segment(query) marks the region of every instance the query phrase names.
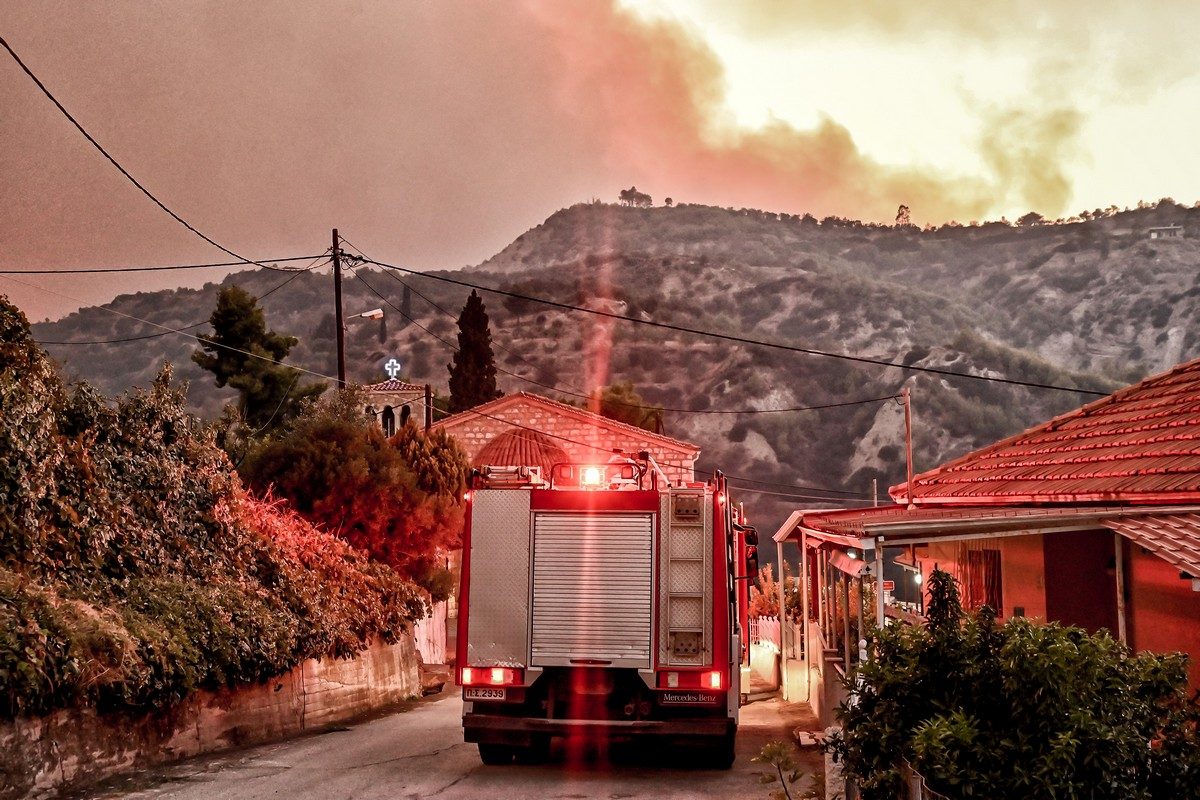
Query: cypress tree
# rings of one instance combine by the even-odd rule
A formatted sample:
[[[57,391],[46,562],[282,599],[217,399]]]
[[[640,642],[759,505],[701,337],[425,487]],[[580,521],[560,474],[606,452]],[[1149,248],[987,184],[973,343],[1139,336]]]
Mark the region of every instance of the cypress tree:
[[[458,319],[458,348],[449,367],[450,411],[456,413],[464,411],[502,396],[496,385],[496,369],[488,317],[482,300],[473,289]]]

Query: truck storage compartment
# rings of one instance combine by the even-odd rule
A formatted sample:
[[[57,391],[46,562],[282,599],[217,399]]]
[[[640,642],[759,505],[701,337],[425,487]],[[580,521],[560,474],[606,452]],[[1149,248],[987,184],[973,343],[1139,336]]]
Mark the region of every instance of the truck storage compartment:
[[[533,515],[532,664],[536,666],[566,666],[587,664],[649,669],[652,637],[654,542],[655,515],[648,513],[600,513],[539,512]]]

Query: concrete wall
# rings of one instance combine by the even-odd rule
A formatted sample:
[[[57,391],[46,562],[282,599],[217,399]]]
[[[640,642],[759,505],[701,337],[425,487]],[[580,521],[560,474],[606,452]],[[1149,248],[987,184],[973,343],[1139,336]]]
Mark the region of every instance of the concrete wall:
[[[1200,688],[1200,622],[1200,593],[1192,590],[1190,580],[1181,579],[1179,570],[1139,546],[1131,545],[1126,548],[1128,570],[1126,583],[1129,588],[1128,621],[1129,641],[1136,650],[1150,650],[1158,652],[1184,652],[1190,655],[1190,686],[1193,691]]]
[[[0,723],[0,799],[52,797],[64,789],[81,787],[105,778],[196,755],[283,738],[342,722],[420,694],[417,649],[408,635],[394,645],[375,644],[353,660],[308,660],[288,673],[261,684],[196,693],[169,710],[138,716],[119,714],[100,715],[91,709],[59,711],[46,716]]]
[[[970,546],[978,548],[998,549],[1001,553],[1001,575],[1003,608],[998,610],[1000,618],[1007,619],[1013,616],[1015,609],[1022,608],[1024,617],[1046,619],[1045,559],[1042,534],[1034,534],[973,541]],[[957,564],[961,546],[958,542],[930,544],[918,550],[923,574],[927,577],[935,566],[957,576],[962,576]]]

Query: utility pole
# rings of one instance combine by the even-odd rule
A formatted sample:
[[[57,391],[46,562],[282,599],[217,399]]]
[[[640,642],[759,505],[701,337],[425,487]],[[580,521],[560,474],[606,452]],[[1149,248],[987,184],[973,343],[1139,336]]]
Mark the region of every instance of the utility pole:
[[[913,455],[910,388],[906,387],[901,390],[902,403],[904,411],[906,464],[907,478],[906,485],[907,505],[910,509],[914,507],[913,498]]]
[[[332,231],[332,257],[334,280],[337,365],[338,388],[344,388],[346,384],[345,355],[345,332],[343,316],[341,280],[341,252],[338,231],[335,227]]]

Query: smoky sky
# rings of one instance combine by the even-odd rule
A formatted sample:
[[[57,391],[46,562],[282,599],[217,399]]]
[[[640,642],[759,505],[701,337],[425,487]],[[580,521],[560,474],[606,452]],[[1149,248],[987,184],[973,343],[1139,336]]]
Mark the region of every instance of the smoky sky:
[[[458,267],[480,262],[559,208],[596,197],[609,200],[631,183],[662,199],[889,220],[902,201],[930,220],[979,218],[1014,198],[1059,214],[1071,187],[1060,163],[1076,143],[1080,119],[1069,103],[1053,96],[1031,107],[988,109],[993,122],[978,147],[980,169],[965,176],[878,163],[859,151],[852,131],[830,117],[805,130],[779,120],[749,131],[728,122],[722,64],[703,39],[680,23],[637,15],[607,0],[380,2],[154,2],[62,3],[11,1],[0,7],[0,31],[97,140],[168,205],[215,239],[249,257],[315,254],[327,248],[332,226],[374,257],[420,268]],[[96,153],[11,62],[0,60],[0,262],[9,267],[135,265],[227,260],[153,206]],[[218,273],[168,273],[151,276],[30,278],[58,296],[0,280],[0,289],[36,320],[131,292],[219,279]]]

